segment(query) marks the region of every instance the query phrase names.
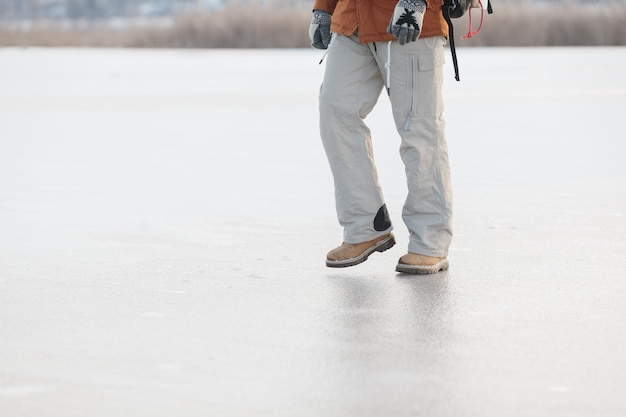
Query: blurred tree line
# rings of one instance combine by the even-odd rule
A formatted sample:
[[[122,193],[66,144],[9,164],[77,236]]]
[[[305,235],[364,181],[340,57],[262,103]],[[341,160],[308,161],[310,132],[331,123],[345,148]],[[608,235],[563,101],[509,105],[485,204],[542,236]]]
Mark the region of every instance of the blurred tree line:
[[[142,1],[138,0],[27,0],[0,0],[0,17],[4,19],[31,19],[62,18],[99,18],[118,15],[123,15],[128,13]]]
[[[312,5],[314,0],[0,0],[0,20],[7,20],[72,19],[100,19],[113,17],[164,16],[175,15],[190,11],[207,10],[212,11],[220,9],[224,6],[252,6],[256,8]],[[573,3],[604,3],[609,2],[626,3],[626,0],[531,0],[522,2],[535,4],[560,2]],[[495,0],[496,8],[498,3],[516,2],[516,0]]]
[[[195,10],[216,10],[227,4],[234,5],[252,5],[256,6],[273,5],[287,5],[300,4],[309,0],[0,0],[0,19],[7,20],[25,19],[29,20],[48,19],[97,19],[113,17],[162,16],[179,14],[183,12]]]
[[[251,48],[310,47],[308,36],[312,0],[0,0],[0,47],[13,46],[42,46],[176,48]],[[481,34],[465,40],[462,44],[468,46],[593,46],[626,45],[626,0],[494,0],[494,14],[487,17]],[[470,23],[467,16],[455,22],[455,36],[458,40]],[[242,22],[246,23],[246,29],[242,31]],[[475,11],[475,20],[480,18]]]

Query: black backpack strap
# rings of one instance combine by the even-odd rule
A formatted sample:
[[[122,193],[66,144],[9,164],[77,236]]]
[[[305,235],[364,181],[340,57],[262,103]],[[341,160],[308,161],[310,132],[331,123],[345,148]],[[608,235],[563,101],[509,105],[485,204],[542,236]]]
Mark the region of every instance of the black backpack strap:
[[[450,14],[450,9],[454,7],[448,1],[444,1],[444,4],[442,8],[443,15],[448,25],[449,31],[449,40],[451,53],[454,67],[455,75],[455,80],[460,81],[458,64],[455,47],[454,37],[453,26]]]

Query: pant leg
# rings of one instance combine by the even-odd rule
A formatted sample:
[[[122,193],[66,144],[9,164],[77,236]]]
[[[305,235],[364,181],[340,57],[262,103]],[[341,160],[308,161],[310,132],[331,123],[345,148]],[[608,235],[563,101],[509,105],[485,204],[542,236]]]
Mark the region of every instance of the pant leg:
[[[445,38],[441,37],[428,37],[402,46],[395,42],[391,42],[391,70],[390,95],[395,124],[401,137],[400,154],[405,166],[407,179],[408,193],[403,210],[402,217],[410,233],[409,252],[432,256],[447,256],[452,237],[452,197],[448,153],[444,130],[442,88]],[[389,45],[385,44],[385,53],[378,56],[385,56]]]
[[[336,35],[328,50],[325,73],[319,99],[320,121],[320,133],[334,179],[336,204],[338,219],[344,230],[344,243],[359,243],[370,240],[390,232],[392,228],[379,184],[373,155],[370,131],[363,120],[371,112],[377,101],[384,85],[379,68],[368,46],[360,44],[355,36],[351,37]]]

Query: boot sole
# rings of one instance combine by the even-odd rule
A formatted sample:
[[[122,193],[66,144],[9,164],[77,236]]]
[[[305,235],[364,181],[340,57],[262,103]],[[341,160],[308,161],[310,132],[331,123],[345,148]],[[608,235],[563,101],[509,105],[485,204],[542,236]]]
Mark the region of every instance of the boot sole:
[[[395,245],[395,239],[392,234],[388,237],[380,241],[368,248],[356,257],[347,259],[334,261],[327,259],[326,264],[327,267],[337,268],[348,267],[360,264],[367,260],[370,255],[375,252],[383,252],[389,249]]]
[[[449,263],[448,259],[443,259],[434,265],[430,266],[423,266],[413,265],[398,263],[396,267],[396,272],[412,274],[421,274],[419,275],[433,274],[437,273],[441,271],[445,271],[449,269]]]

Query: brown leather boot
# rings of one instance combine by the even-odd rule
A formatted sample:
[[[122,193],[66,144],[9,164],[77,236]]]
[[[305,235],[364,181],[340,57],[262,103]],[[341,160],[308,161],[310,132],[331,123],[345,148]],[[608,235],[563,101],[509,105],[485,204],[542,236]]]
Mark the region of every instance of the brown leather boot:
[[[399,259],[396,269],[397,272],[417,274],[432,274],[449,269],[449,262],[447,257],[434,257],[412,253],[408,253]]]
[[[344,243],[340,246],[330,251],[327,256],[326,263],[327,267],[347,267],[356,265],[361,263],[368,259],[369,255],[375,252],[383,252],[395,245],[395,240],[393,234],[389,233],[372,240],[363,243],[353,244]]]

